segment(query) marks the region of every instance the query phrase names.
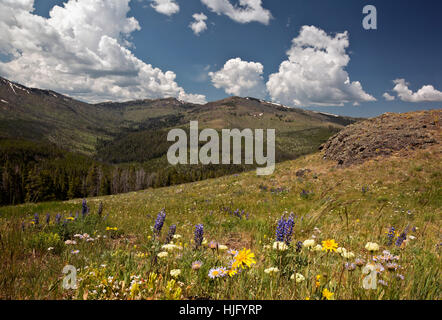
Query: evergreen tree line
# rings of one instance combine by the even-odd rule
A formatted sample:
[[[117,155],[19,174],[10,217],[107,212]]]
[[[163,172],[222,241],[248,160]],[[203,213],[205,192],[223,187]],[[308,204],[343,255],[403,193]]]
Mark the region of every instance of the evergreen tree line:
[[[0,205],[13,205],[28,202],[35,202],[61,200],[117,194],[146,189],[151,187],[155,188],[207,179],[251,169],[251,166],[223,165],[194,166],[186,165],[175,166],[146,163],[123,164],[117,165],[108,164],[94,160],[85,156],[64,151],[53,145],[19,140],[12,140],[0,139]]]

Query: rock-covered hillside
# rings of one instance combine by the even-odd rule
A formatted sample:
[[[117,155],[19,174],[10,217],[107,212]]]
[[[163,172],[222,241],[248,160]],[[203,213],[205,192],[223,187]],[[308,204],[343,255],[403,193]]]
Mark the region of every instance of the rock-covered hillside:
[[[430,145],[439,144],[441,140],[442,133],[440,125],[440,121],[442,113],[442,109],[436,109],[436,110],[413,112],[400,114],[392,113],[386,113],[378,117],[370,119],[350,125],[328,140],[321,148],[324,152],[324,158],[337,161],[339,165],[347,166],[354,164],[358,164],[370,159],[380,156],[388,156],[398,151],[409,149],[425,148]]]

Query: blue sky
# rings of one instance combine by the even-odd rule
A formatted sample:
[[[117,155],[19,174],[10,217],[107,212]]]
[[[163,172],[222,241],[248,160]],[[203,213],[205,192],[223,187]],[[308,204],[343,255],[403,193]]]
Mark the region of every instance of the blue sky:
[[[126,37],[133,44],[127,47],[136,58],[163,71],[172,70],[176,76],[174,80],[181,89],[175,92],[204,95],[207,101],[222,99],[229,95],[223,87],[216,89],[209,72],[219,72],[228,60],[239,57],[241,61],[260,63],[263,67],[261,77],[266,84],[270,75],[278,72],[280,64],[287,59],[287,51],[291,48],[293,39],[299,36],[302,26],[315,26],[316,30],[323,30],[330,38],[347,30],[349,45],[345,50],[350,60],[342,69],[347,72],[351,82],[359,81],[363,91],[377,101],[359,101],[356,106],[347,102],[342,106],[301,106],[310,109],[344,115],[368,117],[387,112],[400,112],[441,107],[442,99],[438,99],[442,86],[442,43],[441,39],[442,23],[440,17],[442,2],[437,0],[409,1],[383,0],[379,1],[341,0],[262,0],[262,8],[269,11],[273,17],[268,24],[256,21],[241,24],[224,14],[217,14],[199,0],[175,0],[181,10],[170,16],[157,12],[148,0],[132,0],[126,17],[134,17],[140,26]],[[396,92],[392,91],[395,79],[404,79],[408,89],[415,93],[425,85],[433,85],[432,100],[416,98],[416,102],[404,101],[397,96],[393,101],[386,101],[382,95],[387,92],[394,97]],[[369,3],[377,8],[378,30],[365,30],[362,26],[362,8]],[[35,0],[33,14],[48,18],[53,5],[63,6],[64,1]],[[194,13],[205,13],[207,29],[197,35],[189,27]],[[268,92],[263,98],[273,100]],[[71,91],[71,95],[82,90]],[[41,83],[47,87],[51,83]],[[232,5],[239,2],[231,0]],[[2,52],[3,61],[6,54]]]

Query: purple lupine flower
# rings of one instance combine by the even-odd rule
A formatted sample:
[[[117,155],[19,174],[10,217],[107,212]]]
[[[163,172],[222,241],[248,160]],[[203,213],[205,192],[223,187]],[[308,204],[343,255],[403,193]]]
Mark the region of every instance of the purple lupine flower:
[[[56,225],[57,224],[59,224],[61,220],[61,215],[62,214],[58,213],[55,218]]]
[[[286,221],[283,215],[280,220],[278,222],[276,230],[276,241],[281,242],[285,241],[284,240],[285,232],[285,227]]]
[[[33,221],[35,225],[38,225],[39,223],[39,217],[38,213],[35,213]]]
[[[196,248],[200,247],[203,241],[204,231],[204,229],[203,224],[199,224],[195,226],[194,236],[194,240],[195,242]]]
[[[84,218],[87,214],[89,211],[89,209],[87,205],[86,199],[84,197],[82,204],[82,217]]]
[[[166,220],[166,212],[164,209],[159,212],[155,221],[155,224],[153,228],[154,232],[155,235],[159,236],[164,224],[164,220]]]
[[[291,239],[293,232],[294,223],[294,219],[293,212],[285,222],[284,227],[284,235],[285,241],[287,245],[290,245]]]
[[[406,240],[409,227],[407,226],[403,232],[401,233],[396,242],[396,246],[400,247],[404,241],[405,240]]]
[[[176,226],[175,224],[170,226],[168,234],[166,240],[166,244],[170,243],[173,238],[174,234],[175,236],[176,230]]]
[[[387,245],[392,245],[394,237],[395,237],[395,228],[393,227],[391,227],[387,235],[388,241]]]
[[[154,234],[158,236],[159,236],[160,233],[164,223],[166,216],[166,214],[165,209],[162,209],[157,216],[154,227]]]
[[[49,225],[50,221],[50,215],[48,212],[46,215],[46,224]]]
[[[296,250],[297,252],[301,251],[303,244],[301,241],[298,241],[296,245]]]

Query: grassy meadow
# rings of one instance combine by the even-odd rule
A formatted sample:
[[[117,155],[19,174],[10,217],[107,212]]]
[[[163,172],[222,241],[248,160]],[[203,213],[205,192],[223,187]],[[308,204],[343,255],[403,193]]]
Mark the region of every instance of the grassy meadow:
[[[410,151],[387,158],[371,160],[361,165],[337,169],[335,163],[324,160],[319,153],[278,164],[273,176],[259,177],[254,171],[195,183],[118,195],[86,199],[89,213],[82,215],[82,199],[60,202],[29,204],[0,208],[0,299],[254,299],[258,300],[305,299],[384,299],[441,299],[441,240],[442,176],[439,145],[424,150]],[[67,264],[77,267],[77,289],[63,289],[63,270]],[[367,271],[376,276],[376,289],[366,289],[362,286],[368,276]],[[166,215],[163,225],[160,213],[163,208]],[[310,169],[302,175],[298,171],[302,169]]]

